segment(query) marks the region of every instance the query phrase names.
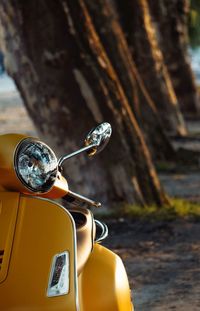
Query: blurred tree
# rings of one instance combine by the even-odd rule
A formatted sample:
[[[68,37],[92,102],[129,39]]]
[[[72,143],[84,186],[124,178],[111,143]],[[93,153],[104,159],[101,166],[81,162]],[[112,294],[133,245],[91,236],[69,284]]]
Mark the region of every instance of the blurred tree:
[[[169,74],[164,62],[163,55],[158,43],[155,30],[151,18],[147,0],[123,0],[125,1],[115,0],[118,8],[119,16],[126,34],[128,43],[131,48],[133,57],[146,87],[152,98],[160,114],[161,119],[169,131],[173,133],[177,133],[183,135],[187,134],[184,122]],[[158,5],[156,1],[154,5]]]
[[[113,125],[114,131],[113,138],[106,152],[98,156],[93,164],[83,156],[78,159],[72,159],[66,166],[68,175],[72,177],[70,181],[79,192],[94,195],[98,191],[100,201],[109,202],[113,201],[145,204],[155,203],[160,205],[168,201],[156,174],[149,151],[121,83],[120,79],[109,58],[96,31],[85,0],[64,0],[60,1],[50,0],[21,1],[3,0],[0,3],[0,18],[2,33],[2,44],[7,60],[7,70],[14,79],[21,93],[27,108],[41,134],[59,149],[61,153],[72,151],[80,145],[80,139],[85,132],[96,123],[105,119]]]
[[[191,44],[192,48],[195,48],[200,46],[200,1],[198,0],[190,0],[190,6],[188,22],[189,38],[190,46]]]
[[[188,44],[187,21],[189,9],[189,0],[160,0],[156,2],[153,0],[149,0],[151,10],[157,29],[161,47],[164,55],[164,59],[170,74],[175,92],[180,104],[182,110],[188,114],[195,114],[200,112],[200,108],[199,95],[195,84],[194,77],[192,72],[188,55]]]

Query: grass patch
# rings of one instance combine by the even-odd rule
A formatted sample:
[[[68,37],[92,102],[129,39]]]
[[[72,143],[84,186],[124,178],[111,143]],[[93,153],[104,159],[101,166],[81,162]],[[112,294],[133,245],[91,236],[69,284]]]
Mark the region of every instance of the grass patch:
[[[174,210],[175,214],[179,217],[187,217],[187,216],[196,218],[200,219],[200,203],[194,203],[187,201],[185,201],[181,199],[173,199],[172,202],[172,207]]]
[[[143,207],[135,205],[124,205],[101,216],[105,218],[127,218],[145,220],[168,220],[166,221],[174,220],[180,218],[185,218],[195,220],[200,220],[200,204],[190,202],[179,199],[171,199],[171,205],[169,206],[157,207],[156,205],[148,206]]]

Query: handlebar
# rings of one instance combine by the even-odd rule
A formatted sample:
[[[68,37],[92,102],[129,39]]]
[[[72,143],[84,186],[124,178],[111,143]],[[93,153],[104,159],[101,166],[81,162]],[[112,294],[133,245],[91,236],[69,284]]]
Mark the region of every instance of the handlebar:
[[[72,190],[68,190],[67,196],[66,194],[63,198],[66,202],[72,203],[79,206],[83,204],[87,204],[91,206],[97,207],[97,208],[101,207],[101,203],[99,202],[94,201],[86,197],[71,191]]]

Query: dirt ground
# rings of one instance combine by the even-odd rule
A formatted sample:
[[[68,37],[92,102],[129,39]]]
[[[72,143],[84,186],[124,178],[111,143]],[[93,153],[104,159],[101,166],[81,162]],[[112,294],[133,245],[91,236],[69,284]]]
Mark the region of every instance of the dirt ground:
[[[110,234],[109,238],[105,241],[105,245],[109,246],[121,256],[126,266],[133,294],[133,298],[136,311],[179,310],[195,311],[200,309],[200,223],[183,220],[168,222],[152,222],[129,221],[120,218],[118,221],[114,220],[108,223]],[[0,133],[19,132],[35,135],[35,130],[17,94],[13,92],[5,94],[0,94]],[[185,172],[180,174],[175,173],[169,174],[161,174],[160,177],[165,188],[169,195],[200,201],[200,172]],[[198,131],[199,130],[198,123],[192,126]],[[197,149],[200,148],[200,142],[196,142]]]
[[[112,221],[109,223],[110,233],[110,237],[104,244],[113,248],[113,250],[121,256],[126,266],[132,290],[135,309],[137,311],[161,311],[170,310],[193,311],[200,310],[200,243],[199,239],[200,235],[200,223],[186,221],[160,222],[153,223],[121,220],[122,221]]]

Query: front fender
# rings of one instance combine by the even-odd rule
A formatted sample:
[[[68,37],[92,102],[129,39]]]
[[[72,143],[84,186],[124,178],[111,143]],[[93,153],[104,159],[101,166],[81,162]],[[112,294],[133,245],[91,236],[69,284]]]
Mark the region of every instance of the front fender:
[[[94,249],[84,269],[79,278],[79,297],[81,304],[82,309],[80,310],[87,311],[132,311],[133,307],[131,301],[131,294],[128,281],[127,275],[124,266],[120,257],[111,251],[104,247],[98,244],[95,244]]]

